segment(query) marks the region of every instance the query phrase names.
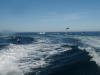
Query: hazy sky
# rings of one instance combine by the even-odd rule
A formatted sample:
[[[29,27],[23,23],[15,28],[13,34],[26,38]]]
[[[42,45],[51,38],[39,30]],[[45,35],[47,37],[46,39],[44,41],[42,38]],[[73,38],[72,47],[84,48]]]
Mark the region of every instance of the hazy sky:
[[[19,31],[65,31],[65,29],[66,27],[70,27],[70,30],[68,31],[100,31],[100,0],[0,0],[0,31],[4,30]]]

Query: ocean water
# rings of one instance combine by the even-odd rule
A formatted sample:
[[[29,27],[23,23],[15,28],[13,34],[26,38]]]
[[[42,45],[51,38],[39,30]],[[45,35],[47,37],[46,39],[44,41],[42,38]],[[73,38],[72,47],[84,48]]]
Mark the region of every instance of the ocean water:
[[[26,32],[24,33],[14,33],[9,35],[5,34],[0,34],[0,75],[100,75],[100,32],[61,32],[46,32],[45,34],[35,33],[30,33]],[[29,42],[29,40],[21,40],[24,42],[20,44],[20,41],[19,43],[15,43],[11,42],[11,36],[29,37],[33,38],[32,42]],[[25,45],[24,43],[25,41]],[[74,45],[74,49],[73,47]],[[15,40],[16,42],[16,39]],[[78,49],[80,50],[77,50]]]

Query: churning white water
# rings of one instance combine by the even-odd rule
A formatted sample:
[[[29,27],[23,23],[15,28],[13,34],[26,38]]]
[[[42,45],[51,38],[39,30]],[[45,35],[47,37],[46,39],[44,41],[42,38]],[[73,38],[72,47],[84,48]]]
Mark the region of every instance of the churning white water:
[[[35,71],[37,71],[34,69],[45,67],[49,65],[49,60],[47,60],[45,59],[53,55],[58,54],[67,50],[70,50],[70,48],[66,48],[66,49],[60,46],[63,44],[59,43],[55,43],[54,45],[51,41],[48,40],[50,39],[41,38],[43,39],[40,39],[36,42],[32,44],[26,45],[17,45],[11,44],[6,48],[2,48],[4,49],[0,50],[0,75],[23,75],[28,72]],[[100,64],[100,39],[99,37],[83,36],[78,37],[80,36],[74,38],[79,39],[80,39],[83,44],[87,45],[88,46],[84,47],[89,53],[93,58],[92,57],[92,61],[95,61],[99,66]]]
[[[92,36],[81,36],[76,38],[80,39],[83,44],[88,45],[83,48],[86,49],[93,58],[92,57],[92,61],[95,61],[100,67],[100,37]]]
[[[60,44],[49,44],[41,43],[40,39],[38,42],[39,43],[27,45],[16,45],[12,44],[6,48],[2,49],[0,52],[0,75],[23,75],[28,72],[34,71],[35,68],[44,67],[48,65],[48,63],[45,59],[50,56],[56,54],[57,54],[64,51],[69,50],[69,48],[67,49],[62,48],[62,49],[57,50],[55,49],[60,47]]]

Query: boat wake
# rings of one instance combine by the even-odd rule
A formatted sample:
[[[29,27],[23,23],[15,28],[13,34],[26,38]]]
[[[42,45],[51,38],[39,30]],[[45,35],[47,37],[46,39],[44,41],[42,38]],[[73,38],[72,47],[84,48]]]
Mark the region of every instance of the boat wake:
[[[36,70],[35,69],[44,67],[48,65],[49,63],[47,62],[50,62],[45,60],[45,59],[53,55],[58,54],[67,50],[69,50],[69,48],[65,50],[64,48],[61,49],[59,44],[44,44],[39,42],[35,44],[23,45],[16,45],[12,44],[8,46],[8,47],[1,50],[0,53],[0,75],[23,75],[28,72],[35,71],[36,73]],[[57,51],[56,48],[59,48]]]
[[[0,75],[49,75],[50,72],[53,71],[58,70],[56,69],[66,65],[72,65],[74,63],[84,62],[86,61],[92,61],[96,62],[97,65],[100,66],[100,40],[99,36],[74,36],[74,35],[70,37],[68,36],[62,35],[58,34],[60,35],[46,35],[48,36],[44,35],[41,39],[41,35],[39,38],[34,38],[35,42],[34,42],[27,44],[18,44],[20,43],[15,44],[11,44],[6,47],[1,49],[0,52]],[[91,55],[92,56],[91,60],[90,59]],[[32,71],[32,74],[28,74],[31,73]],[[21,41],[24,43],[22,40]],[[27,42],[26,40],[25,42]],[[49,71],[50,69],[51,71]]]
[[[100,66],[100,37],[98,37],[94,36],[94,37],[89,36],[85,37],[87,36],[83,37],[82,36],[77,38],[81,40],[81,41],[85,46],[84,45],[83,49],[86,49],[93,58],[91,59],[94,61]]]

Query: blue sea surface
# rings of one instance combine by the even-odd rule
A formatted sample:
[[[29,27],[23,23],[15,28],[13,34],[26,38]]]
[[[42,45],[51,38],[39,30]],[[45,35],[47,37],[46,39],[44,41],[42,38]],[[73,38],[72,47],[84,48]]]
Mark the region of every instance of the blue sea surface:
[[[15,32],[17,33],[8,34],[0,33],[0,75],[100,75],[100,36],[100,32],[47,32],[43,33],[35,32]]]

